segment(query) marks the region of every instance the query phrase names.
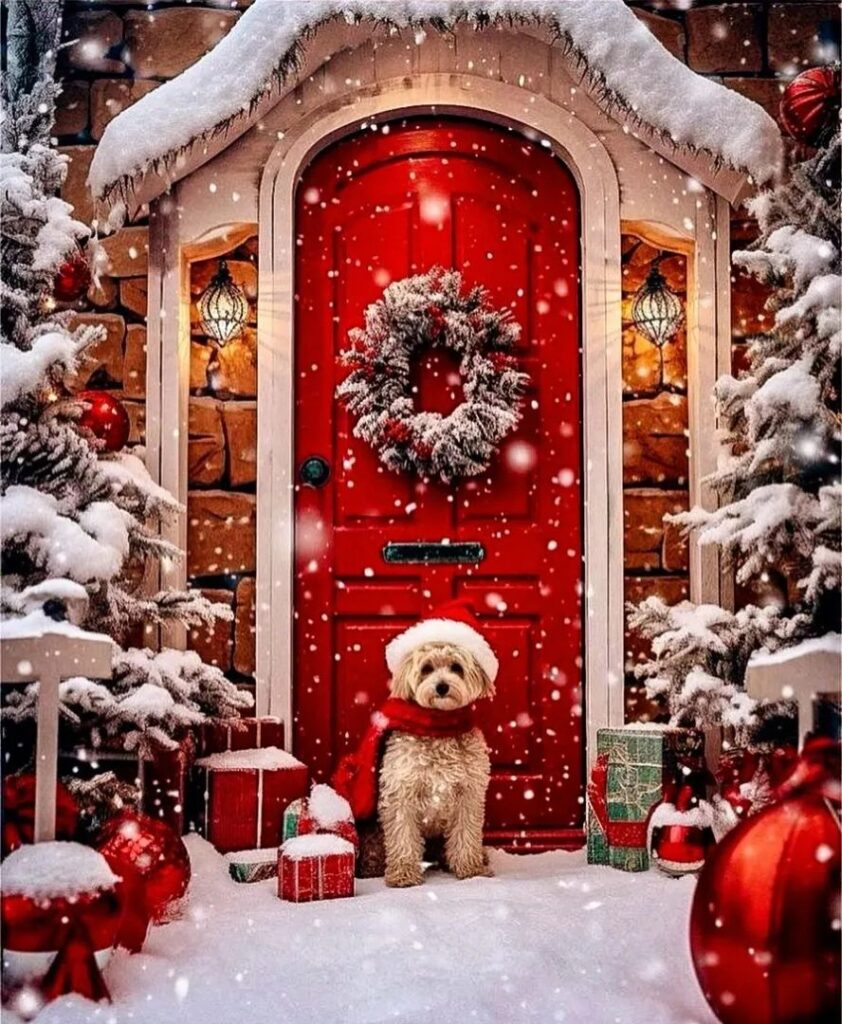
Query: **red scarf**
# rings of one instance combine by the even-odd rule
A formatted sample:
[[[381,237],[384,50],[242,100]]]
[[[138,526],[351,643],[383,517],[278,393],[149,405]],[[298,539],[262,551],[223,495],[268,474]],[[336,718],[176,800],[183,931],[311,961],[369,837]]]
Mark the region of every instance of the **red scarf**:
[[[389,731],[397,731],[423,737],[447,738],[459,736],[474,728],[474,708],[470,706],[449,710],[423,708],[412,702],[392,697],[372,717],[372,724],[364,735],[356,752],[343,757],[331,780],[336,791],[350,803],[355,819],[364,820],[373,817],[377,810],[379,766],[383,743]]]

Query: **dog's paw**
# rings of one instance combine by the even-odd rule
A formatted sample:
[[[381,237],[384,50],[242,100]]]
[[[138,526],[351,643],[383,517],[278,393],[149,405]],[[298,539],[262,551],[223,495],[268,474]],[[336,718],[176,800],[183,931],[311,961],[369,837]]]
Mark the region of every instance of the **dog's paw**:
[[[423,882],[423,874],[420,868],[409,869],[387,870],[385,876],[385,882],[387,886],[400,888],[411,887],[419,885]]]
[[[494,877],[494,872],[487,862],[480,861],[478,862],[470,862],[462,864],[451,864],[451,871],[457,879],[463,880],[475,877]]]

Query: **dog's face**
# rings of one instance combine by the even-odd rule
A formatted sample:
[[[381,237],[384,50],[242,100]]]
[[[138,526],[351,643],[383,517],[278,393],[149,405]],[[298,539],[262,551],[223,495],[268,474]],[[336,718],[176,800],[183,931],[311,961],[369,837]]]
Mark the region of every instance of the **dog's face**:
[[[401,663],[391,682],[391,691],[393,696],[412,701],[422,707],[443,710],[451,710],[466,706],[483,697],[493,696],[493,686],[475,658],[465,649],[453,644],[431,642],[415,648]]]

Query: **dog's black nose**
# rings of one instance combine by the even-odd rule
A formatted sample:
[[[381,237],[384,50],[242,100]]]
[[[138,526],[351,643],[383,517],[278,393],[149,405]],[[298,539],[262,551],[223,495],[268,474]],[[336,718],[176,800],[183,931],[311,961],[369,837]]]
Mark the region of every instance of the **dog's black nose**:
[[[449,685],[445,682],[439,682],[436,686],[436,695],[443,697],[447,695],[449,691]]]

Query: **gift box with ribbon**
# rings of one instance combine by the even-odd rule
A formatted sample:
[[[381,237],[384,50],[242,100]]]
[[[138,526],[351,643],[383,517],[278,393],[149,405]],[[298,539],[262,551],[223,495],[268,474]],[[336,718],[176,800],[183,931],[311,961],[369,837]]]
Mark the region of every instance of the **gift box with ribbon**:
[[[278,847],[252,849],[226,853],[225,858],[228,865],[231,878],[235,881],[243,883],[252,883],[275,877],[278,869]]]
[[[206,838],[222,853],[255,848],[277,847],[281,839],[282,818],[284,810],[291,802],[305,795],[309,788],[308,770],[305,765],[288,753],[275,746],[260,749],[232,750],[211,754],[197,760],[193,772],[192,827]]]
[[[309,834],[288,839],[280,849],[278,860],[278,895],[283,900],[291,902],[305,902],[354,896],[355,849],[352,843],[334,834]]]
[[[588,863],[605,864],[627,871],[648,870],[647,835],[648,819],[654,807],[662,801],[670,802],[680,786],[692,786],[703,798],[708,780],[704,759],[704,736],[699,730],[647,725],[600,729],[597,736],[597,756],[588,788],[587,817],[587,841]]]
[[[199,756],[205,756],[230,750],[240,750],[270,747],[284,748],[284,725],[282,719],[272,716],[233,719],[225,722],[204,722],[197,731],[197,744]]]

